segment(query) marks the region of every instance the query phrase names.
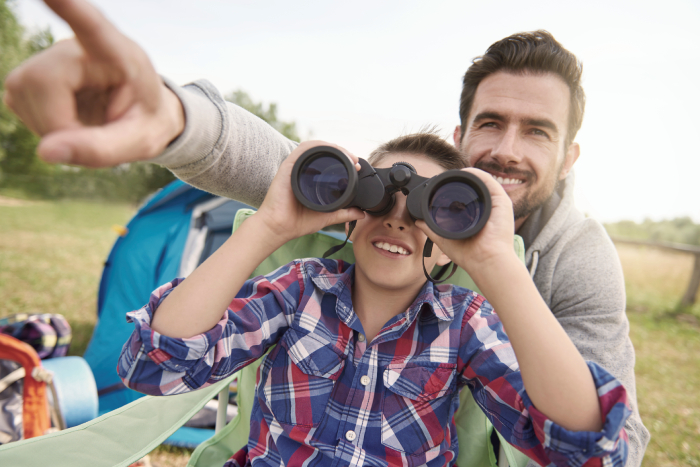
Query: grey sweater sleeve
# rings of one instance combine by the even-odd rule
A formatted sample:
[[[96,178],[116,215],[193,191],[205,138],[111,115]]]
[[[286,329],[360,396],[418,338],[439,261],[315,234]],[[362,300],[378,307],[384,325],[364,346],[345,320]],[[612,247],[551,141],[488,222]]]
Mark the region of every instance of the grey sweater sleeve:
[[[557,259],[550,261],[543,257],[537,270],[534,279],[545,301],[585,359],[598,362],[622,382],[627,391],[632,413],[625,426],[630,442],[627,466],[640,466],[646,446],[650,437],[648,430],[643,425],[638,411],[634,370],[635,360],[634,350],[629,335],[629,323],[625,314],[626,304],[624,280],[620,263],[614,246],[600,224],[590,218],[577,222],[564,231],[552,248],[544,254]]]
[[[183,133],[152,161],[169,169],[180,179],[200,189],[222,196],[238,200],[259,208],[281,163],[297,145],[282,135],[261,119],[241,108],[225,100],[211,83],[202,80],[180,87],[165,79],[165,84],[178,96],[184,107],[186,123]]]

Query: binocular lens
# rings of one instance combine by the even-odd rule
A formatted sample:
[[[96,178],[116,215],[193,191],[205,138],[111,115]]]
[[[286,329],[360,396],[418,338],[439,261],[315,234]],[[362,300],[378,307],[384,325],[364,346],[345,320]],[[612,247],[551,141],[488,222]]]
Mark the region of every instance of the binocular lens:
[[[484,210],[484,205],[483,201],[472,187],[462,182],[450,182],[442,185],[437,189],[431,198],[428,206],[431,217],[437,226],[444,230],[455,234],[466,231],[475,227],[479,221]]]
[[[318,205],[329,205],[339,200],[342,195],[346,192],[349,184],[349,178],[347,170],[344,164],[338,158],[330,156],[320,156],[303,165],[299,173],[299,188],[306,199],[311,203]]]

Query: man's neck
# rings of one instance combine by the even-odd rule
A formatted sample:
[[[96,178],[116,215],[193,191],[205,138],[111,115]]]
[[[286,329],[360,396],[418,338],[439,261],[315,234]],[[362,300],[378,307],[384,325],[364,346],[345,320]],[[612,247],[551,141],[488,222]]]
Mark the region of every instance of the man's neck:
[[[370,282],[365,276],[356,270],[352,294],[353,308],[363,327],[368,344],[372,341],[390,319],[406,311],[413,302],[422,288],[423,284],[414,287],[398,289],[387,289]]]
[[[514,233],[516,233],[525,222],[528,219],[529,215],[526,216],[515,220],[514,225]]]

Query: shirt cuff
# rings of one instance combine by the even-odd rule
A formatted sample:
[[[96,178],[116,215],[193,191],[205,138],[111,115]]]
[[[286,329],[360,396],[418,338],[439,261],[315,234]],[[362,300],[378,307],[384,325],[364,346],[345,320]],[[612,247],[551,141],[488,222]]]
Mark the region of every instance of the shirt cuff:
[[[183,105],[185,117],[185,127],[182,133],[166,147],[162,153],[150,161],[172,170],[177,170],[179,178],[187,178],[188,174],[187,166],[198,162],[212,154],[221,145],[220,141],[226,136],[224,131],[226,104],[216,88],[206,80],[199,80],[181,87],[165,77],[162,77],[164,83],[178,98]]]
[[[210,330],[189,338],[175,338],[166,336],[155,331],[151,327],[153,315],[162,302],[184,279],[179,278],[160,287],[151,294],[148,304],[138,310],[133,311],[126,314],[127,322],[135,324],[135,330],[132,335],[130,345],[139,345],[152,362],[164,370],[172,372],[187,372],[209,353],[221,337],[227,322],[227,317],[225,312],[220,321]]]
[[[588,459],[597,458],[604,460],[603,465],[624,465],[626,460],[628,448],[628,439],[624,428],[625,422],[632,412],[627,402],[627,394],[620,381],[594,362],[587,362],[595,383],[599,400],[603,424],[602,430],[598,432],[571,431],[564,428],[551,421],[534,406],[525,393],[523,400],[529,412],[534,423],[535,432],[547,453],[548,458],[556,465],[569,465],[572,459],[576,459],[578,465],[583,465]]]

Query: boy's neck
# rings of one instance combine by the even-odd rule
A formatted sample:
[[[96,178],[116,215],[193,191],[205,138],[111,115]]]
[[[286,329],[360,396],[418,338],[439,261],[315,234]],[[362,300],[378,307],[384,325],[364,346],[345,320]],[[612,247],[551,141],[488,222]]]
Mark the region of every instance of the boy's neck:
[[[372,341],[390,319],[406,311],[413,302],[425,283],[418,284],[409,288],[395,289],[389,289],[381,287],[371,282],[362,274],[356,270],[354,284],[352,290],[352,299],[354,311],[362,324],[368,344]]]

